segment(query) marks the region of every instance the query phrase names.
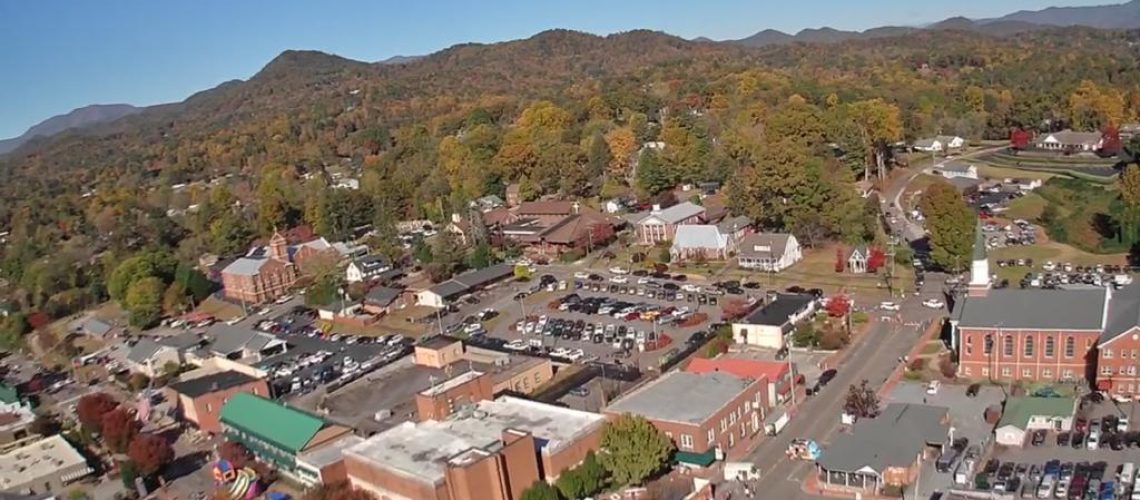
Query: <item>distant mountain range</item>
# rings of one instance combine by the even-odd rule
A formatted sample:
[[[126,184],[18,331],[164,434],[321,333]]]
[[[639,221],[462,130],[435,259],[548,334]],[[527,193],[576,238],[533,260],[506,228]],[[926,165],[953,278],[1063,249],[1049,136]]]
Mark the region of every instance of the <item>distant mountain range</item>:
[[[723,41],[746,46],[758,47],[798,42],[809,43],[829,43],[899,36],[922,30],[953,30],[972,31],[995,36],[1005,36],[1023,32],[1062,26],[1084,26],[1101,29],[1129,29],[1140,28],[1140,0],[1134,0],[1123,4],[1082,7],[1052,7],[1037,11],[1020,11],[999,18],[973,20],[963,17],[954,17],[922,27],[910,27],[892,26],[874,28],[863,31],[844,31],[826,27],[802,30],[794,35],[767,28],[743,39]],[[699,42],[713,42],[705,36],[693,40]]]
[[[926,30],[944,30],[971,31],[992,36],[1003,36],[1055,27],[1076,25],[1102,29],[1129,29],[1140,28],[1140,0],[1132,0],[1122,4],[1082,7],[1052,7],[1037,11],[1020,11],[998,18],[973,20],[963,17],[955,17],[921,27],[888,26],[859,31],[844,31],[828,27],[805,29],[793,35],[772,29],[763,30],[743,39],[715,41],[706,37],[695,38],[693,42],[716,44],[721,43],[749,47],[761,47],[799,42],[808,43],[830,43],[902,36],[911,33]],[[0,156],[37,137],[50,137],[65,131],[105,124],[139,112],[145,109],[123,104],[87,106],[46,120],[32,127],[20,137],[0,141]],[[259,73],[263,80],[291,78],[297,71],[334,73],[346,66],[361,69],[369,64],[309,51],[287,51]],[[427,60],[428,56],[394,56],[374,63],[373,67],[403,67]],[[183,102],[159,106],[151,109],[180,109],[187,104],[206,97],[195,95]],[[240,84],[236,81],[220,84],[214,91]],[[205,91],[199,94],[211,95],[216,92]],[[455,48],[440,52],[447,53]]]
[[[107,105],[92,105],[76,109],[66,114],[54,116],[31,127],[23,134],[17,137],[0,141],[0,154],[4,154],[15,149],[26,142],[37,137],[50,137],[71,129],[81,128],[114,121],[120,118],[140,112],[145,109],[126,104],[111,104]]]

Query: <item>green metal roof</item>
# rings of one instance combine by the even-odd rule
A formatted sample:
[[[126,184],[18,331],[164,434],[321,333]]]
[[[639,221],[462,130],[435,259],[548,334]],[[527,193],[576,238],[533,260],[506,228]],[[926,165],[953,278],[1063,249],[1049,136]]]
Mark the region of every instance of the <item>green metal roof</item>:
[[[716,460],[716,450],[711,448],[703,453],[676,451],[673,458],[678,462],[702,467],[706,467],[711,464]]]
[[[1007,400],[998,427],[1011,425],[1021,429],[1025,429],[1031,417],[1037,416],[1044,417],[1072,417],[1075,410],[1075,399],[1067,397],[1033,397],[1012,397]]]
[[[305,446],[324,425],[325,421],[316,416],[249,393],[237,393],[221,409],[220,418],[223,423],[250,433],[283,449],[295,452],[302,450]]]
[[[0,402],[7,404],[12,404],[20,401],[18,392],[15,387],[4,384],[0,384]]]

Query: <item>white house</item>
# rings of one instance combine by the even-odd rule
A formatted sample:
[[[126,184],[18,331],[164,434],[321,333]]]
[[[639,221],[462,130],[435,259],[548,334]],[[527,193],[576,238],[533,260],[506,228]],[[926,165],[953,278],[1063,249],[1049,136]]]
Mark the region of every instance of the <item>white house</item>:
[[[690,202],[683,202],[664,209],[659,205],[654,205],[649,213],[640,213],[627,218],[636,228],[640,243],[647,245],[651,245],[664,241],[672,241],[678,226],[685,224],[703,224],[706,212],[705,208]]]
[[[778,272],[790,267],[802,259],[802,250],[795,236],[789,233],[759,233],[745,236],[737,245],[737,254],[738,267],[767,272]]]
[[[1098,132],[1077,132],[1068,129],[1057,132],[1049,133],[1038,136],[1034,144],[1037,148],[1051,150],[1095,151],[1101,148],[1102,142],[1102,134]]]
[[[917,151],[930,152],[943,152],[962,148],[965,144],[965,140],[957,136],[950,136],[941,135],[931,138],[922,139],[915,142],[913,149]]]
[[[866,273],[868,270],[867,265],[870,254],[869,248],[864,246],[850,248],[846,256],[847,272],[859,274]]]
[[[382,255],[369,255],[352,260],[346,268],[346,281],[350,283],[367,281],[371,280],[385,272],[393,268]]]
[[[961,178],[978,179],[978,173],[977,168],[973,165],[969,165],[958,163],[948,163],[939,165],[935,170],[943,177],[947,179]]]
[[[738,343],[776,349],[785,348],[787,336],[791,334],[798,322],[814,313],[817,301],[813,296],[802,294],[776,294],[775,299],[758,307],[743,318],[732,324],[733,340]]]
[[[1011,397],[1006,401],[1003,413],[995,431],[996,444],[1007,446],[1023,446],[1029,432],[1036,430],[1045,430],[1056,432],[1071,430],[1076,409],[1076,399],[1069,397]]]
[[[725,234],[715,225],[678,225],[673,240],[673,244],[670,251],[672,261],[681,261],[698,258],[717,260],[727,259],[729,254],[735,247],[733,234]]]

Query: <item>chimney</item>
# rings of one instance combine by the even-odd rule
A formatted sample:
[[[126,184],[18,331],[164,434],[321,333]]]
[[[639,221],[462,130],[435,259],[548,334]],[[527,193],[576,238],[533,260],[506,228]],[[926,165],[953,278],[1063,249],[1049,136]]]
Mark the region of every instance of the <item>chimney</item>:
[[[657,213],[661,212],[661,205],[659,204],[654,204],[653,203],[651,212],[653,213]]]
[[[573,214],[577,214],[579,213],[580,205],[578,201],[575,201],[572,205]]]

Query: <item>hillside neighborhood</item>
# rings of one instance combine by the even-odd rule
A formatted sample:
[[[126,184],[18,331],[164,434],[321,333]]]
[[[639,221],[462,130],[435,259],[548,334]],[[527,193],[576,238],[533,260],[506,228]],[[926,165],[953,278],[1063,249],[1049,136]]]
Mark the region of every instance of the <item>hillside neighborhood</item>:
[[[0,266],[0,499],[325,500],[699,500],[848,498],[1140,500],[1140,306],[1140,89],[1134,54],[1140,32],[1030,21],[1050,11],[1025,11],[995,20],[950,20],[921,28],[758,34],[745,40],[688,40],[649,30],[598,36],[557,29],[521,41],[459,45],[428,56],[364,63],[316,52],[288,50],[248,80],[229,82],[173,105],[122,109],[101,123],[1,143]],[[1119,15],[1136,3],[1088,8]]]

